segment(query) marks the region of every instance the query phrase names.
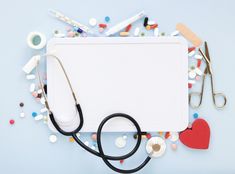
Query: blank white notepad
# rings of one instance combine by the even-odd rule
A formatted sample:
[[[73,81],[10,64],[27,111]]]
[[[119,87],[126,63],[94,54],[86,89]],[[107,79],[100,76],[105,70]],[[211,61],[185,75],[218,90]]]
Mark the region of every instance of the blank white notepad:
[[[56,38],[49,41],[47,49],[48,53],[53,52],[62,62],[67,72],[79,102],[83,110],[84,120],[84,125],[81,131],[95,132],[103,118],[113,113],[125,113],[135,118],[143,131],[180,131],[185,129],[188,124],[188,60],[187,43],[182,37],[129,37],[125,38],[115,37],[89,37],[85,38]],[[72,130],[78,125],[79,121],[72,96],[67,83],[61,69],[56,61],[48,56],[47,65],[48,95],[50,106],[56,118],[65,130]],[[110,132],[117,131],[135,131],[134,126],[128,121],[122,118],[108,121],[108,125],[104,127],[104,131]],[[53,128],[51,121],[48,127]]]

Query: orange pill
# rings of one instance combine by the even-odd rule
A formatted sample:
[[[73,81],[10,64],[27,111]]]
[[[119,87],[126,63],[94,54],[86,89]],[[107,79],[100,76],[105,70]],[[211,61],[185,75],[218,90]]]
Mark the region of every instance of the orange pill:
[[[125,37],[129,35],[129,32],[120,32],[120,36]]]
[[[149,26],[148,24],[145,28],[147,29],[145,30],[150,30],[151,28],[150,24]]]
[[[170,132],[166,132],[165,135],[165,139],[168,139],[170,136]]]
[[[74,138],[72,137],[70,137],[69,140],[69,142],[75,142]]]

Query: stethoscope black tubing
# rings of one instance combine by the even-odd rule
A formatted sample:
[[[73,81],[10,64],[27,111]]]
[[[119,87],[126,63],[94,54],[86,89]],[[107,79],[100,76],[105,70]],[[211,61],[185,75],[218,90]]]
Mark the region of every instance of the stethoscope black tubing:
[[[92,154],[102,158],[102,159],[109,168],[119,173],[134,173],[140,170],[149,162],[151,158],[147,157],[143,163],[137,167],[133,169],[127,170],[125,170],[117,168],[111,164],[108,160],[115,160],[113,161],[119,160],[123,160],[128,158],[132,156],[138,149],[141,143],[141,131],[140,127],[135,119],[128,115],[123,113],[118,113],[112,114],[104,118],[104,119],[100,124],[97,131],[97,143],[99,152],[96,151],[92,149],[87,146],[77,137],[77,133],[80,131],[83,126],[84,122],[82,110],[80,105],[78,104],[77,103],[76,107],[79,114],[80,122],[80,123],[76,129],[70,132],[65,131],[62,129],[60,127],[57,123],[52,112],[50,110],[49,116],[54,126],[57,130],[57,131],[66,136],[72,136],[79,145],[86,150]],[[102,129],[105,123],[109,120],[116,117],[120,117],[125,118],[129,120],[133,123],[137,130],[137,142],[135,146],[132,150],[132,151],[124,155],[120,156],[113,156],[105,155],[102,146],[101,139],[101,135]]]
[[[97,143],[99,151],[99,153],[101,157],[107,166],[113,170],[119,173],[132,173],[136,172],[140,170],[149,162],[151,158],[149,157],[147,157],[143,163],[137,167],[133,169],[127,170],[125,170],[117,168],[110,163],[106,157],[103,150],[101,140],[101,135],[102,129],[106,122],[111,119],[117,117],[122,117],[127,119],[131,121],[135,126],[137,130],[138,135],[138,139],[135,148],[130,152],[132,153],[127,154],[128,156],[129,157],[133,155],[138,149],[140,145],[141,141],[141,130],[138,124],[135,119],[126,114],[118,113],[107,116],[107,117],[104,118],[102,122],[100,124],[98,128],[97,135]],[[130,156],[128,155],[131,154]]]

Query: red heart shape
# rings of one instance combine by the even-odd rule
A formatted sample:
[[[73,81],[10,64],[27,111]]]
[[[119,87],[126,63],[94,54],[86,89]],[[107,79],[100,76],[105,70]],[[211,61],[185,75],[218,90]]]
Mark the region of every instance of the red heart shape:
[[[192,127],[193,128],[188,128],[180,133],[179,138],[182,143],[187,146],[194,149],[208,149],[209,145],[210,137],[210,129],[208,124],[205,120],[201,119],[197,119],[193,122]]]

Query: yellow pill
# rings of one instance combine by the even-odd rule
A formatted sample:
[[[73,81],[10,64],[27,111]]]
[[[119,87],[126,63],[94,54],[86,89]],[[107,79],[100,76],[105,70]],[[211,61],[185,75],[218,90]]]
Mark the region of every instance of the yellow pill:
[[[74,138],[72,137],[70,137],[69,140],[69,142],[75,142]]]
[[[150,30],[151,28],[150,24],[149,26],[148,24],[146,27],[146,30]]]
[[[129,36],[129,32],[120,32],[120,36],[124,37]]]

